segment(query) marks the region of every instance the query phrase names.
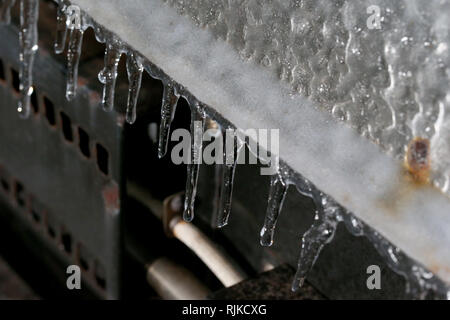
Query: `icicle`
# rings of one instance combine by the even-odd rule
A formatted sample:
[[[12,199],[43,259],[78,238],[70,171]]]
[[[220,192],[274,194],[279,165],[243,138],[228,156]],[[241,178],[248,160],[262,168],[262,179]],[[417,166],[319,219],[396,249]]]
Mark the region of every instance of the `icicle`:
[[[66,97],[69,102],[75,97],[77,89],[78,75],[78,69],[81,53],[82,44],[84,31],[80,28],[74,28],[71,29],[69,37],[69,42],[67,56],[67,74]]]
[[[229,217],[231,210],[232,196],[234,177],[236,166],[236,161],[232,164],[222,164],[222,184],[220,190],[219,202],[219,206],[217,216],[217,227],[221,228],[227,225]]]
[[[185,196],[184,210],[183,217],[185,221],[190,222],[194,216],[194,205],[197,188],[197,184],[200,164],[202,150],[203,136],[203,130],[205,123],[205,117],[203,110],[199,110],[195,107],[191,107],[191,158],[187,166],[187,178]]]
[[[288,184],[284,180],[282,176],[278,173],[271,176],[269,193],[268,197],[268,201],[267,210],[264,223],[260,233],[260,242],[262,246],[271,246],[273,242],[274,233],[278,217],[281,211],[282,207],[288,188]]]
[[[39,11],[39,0],[20,0],[20,70],[19,74],[20,80],[20,99],[18,107],[18,111],[22,117],[27,118],[30,112],[30,98],[33,92],[32,81],[33,66],[35,54],[38,49],[37,40],[38,42],[38,35],[37,26]]]
[[[175,86],[173,82],[169,82],[164,85],[163,97],[162,101],[160,131],[159,138],[158,153],[158,157],[161,158],[166,154],[169,139],[170,131],[171,124],[174,116],[179,96],[176,92]]]
[[[54,48],[56,54],[60,54],[64,51],[67,35],[67,22],[68,16],[67,18],[66,12],[67,6],[61,1],[58,6],[57,13],[56,37],[55,39]]]
[[[218,215],[220,203],[221,188],[223,177],[223,165],[219,164],[215,164],[214,177],[214,184],[213,209],[211,219],[211,227],[213,228],[217,228]]]
[[[112,111],[114,107],[114,99],[117,74],[118,65],[120,61],[121,53],[122,52],[117,49],[109,42],[106,47],[104,62],[105,65],[103,70],[99,73],[98,78],[101,83],[104,84],[103,91],[103,96],[102,100],[104,111]]]
[[[410,299],[425,299],[430,292],[435,292],[441,295],[445,300],[449,288],[423,267],[419,265],[406,255],[398,248],[393,245],[376,231],[371,228],[349,212],[343,211],[342,215],[342,220],[345,224],[349,232],[356,236],[365,236],[370,241],[389,267],[393,271],[405,279],[405,296]]]
[[[342,213],[342,220],[344,223],[348,231],[354,236],[363,236],[364,234],[364,226],[363,222],[355,217],[352,213],[346,211]],[[344,211],[344,209],[341,210]]]
[[[140,89],[141,85],[143,66],[134,52],[130,52],[127,57],[127,71],[129,83],[129,87],[127,104],[126,115],[126,120],[129,124],[133,124],[136,119],[136,107]]]
[[[217,227],[221,228],[227,225],[231,210],[233,186],[234,184],[234,177],[239,154],[244,145],[244,143],[238,139],[238,138],[235,134],[234,130],[230,131],[227,131],[222,135],[226,137],[226,141],[233,141],[233,144],[229,148],[225,147],[224,158],[224,162],[225,162],[222,166],[222,179],[221,183],[219,201],[219,205],[217,215]],[[226,133],[230,132],[231,134]]]
[[[405,294],[408,299],[425,299],[430,291],[436,292],[440,292],[444,295],[448,288],[431,273],[407,256],[398,248],[394,246],[379,233],[368,226],[366,226],[364,230],[364,234],[371,242],[380,255],[391,269],[405,279]]]
[[[314,222],[308,231],[306,231],[302,238],[302,242],[300,256],[297,269],[292,286],[293,292],[302,286],[307,275],[315,263],[323,247],[333,239],[339,221],[338,212],[338,208],[333,204],[329,198],[321,193],[316,193],[314,198],[317,208]]]
[[[15,0],[3,0],[0,7],[0,24],[6,24],[6,25],[10,24],[11,17],[10,12],[10,11],[12,7],[15,3]]]

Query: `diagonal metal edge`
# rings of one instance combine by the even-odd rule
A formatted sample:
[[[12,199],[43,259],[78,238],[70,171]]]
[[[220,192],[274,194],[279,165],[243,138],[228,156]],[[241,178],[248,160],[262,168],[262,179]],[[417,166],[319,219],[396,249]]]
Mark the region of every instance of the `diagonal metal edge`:
[[[176,81],[186,86],[195,97],[216,110],[239,128],[280,128],[280,156],[293,168],[315,183],[317,187],[333,197],[341,204],[382,234],[411,257],[420,262],[450,284],[450,257],[447,248],[450,243],[450,236],[447,231],[450,226],[450,200],[439,191],[431,186],[419,186],[409,181],[401,163],[381,151],[379,147],[360,136],[353,130],[337,122],[328,115],[314,107],[313,103],[300,96],[291,97],[289,90],[274,77],[256,65],[243,62],[227,43],[216,41],[208,32],[197,27],[186,18],[178,15],[175,10],[158,1],[135,1],[125,4],[118,0],[98,0],[94,2],[86,0],[72,0],[99,23],[111,30],[163,70]]]

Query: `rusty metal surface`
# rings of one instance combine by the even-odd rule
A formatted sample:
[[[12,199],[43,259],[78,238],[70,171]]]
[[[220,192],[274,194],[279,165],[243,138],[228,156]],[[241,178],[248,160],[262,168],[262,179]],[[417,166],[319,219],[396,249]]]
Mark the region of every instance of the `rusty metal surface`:
[[[315,206],[311,199],[301,195],[290,189],[286,197],[277,229],[281,231],[275,232],[274,246],[264,248],[259,245],[259,227],[263,222],[267,193],[268,177],[260,176],[258,167],[248,165],[238,166],[236,171],[235,182],[243,181],[247,183],[238,183],[233,193],[232,213],[228,226],[222,229],[216,229],[211,237],[224,245],[232,246],[257,272],[263,272],[268,265],[276,266],[285,263],[296,267],[301,244],[301,236],[309,227],[313,221]],[[334,241],[326,245],[309,275],[307,281],[330,299],[405,299],[405,280],[391,270],[369,241],[365,238],[355,237],[350,234],[345,227],[341,226],[337,229]],[[212,213],[214,208],[213,200],[214,194],[214,167],[202,166],[199,179],[203,183],[199,184],[197,214],[202,224],[209,226],[214,221]],[[380,266],[382,283],[381,290],[369,290],[366,285],[367,275],[366,270],[368,266],[374,264]],[[251,193],[252,197],[247,196]]]
[[[35,105],[38,110],[27,120],[20,119],[16,113],[17,95],[13,89],[13,70],[18,70],[18,33],[14,26],[1,26],[0,31],[0,39],[9,46],[1,46],[0,53],[6,75],[6,79],[0,83],[1,110],[0,123],[0,162],[3,172],[7,172],[11,191],[7,199],[16,206],[18,211],[30,216],[39,215],[39,221],[29,220],[37,225],[36,231],[44,238],[51,234],[53,245],[58,248],[61,255],[68,256],[71,263],[81,265],[88,281],[101,297],[118,298],[120,290],[120,264],[121,242],[120,238],[121,184],[121,155],[122,133],[121,119],[112,114],[105,113],[99,106],[99,94],[85,87],[86,80],[80,78],[81,86],[77,99],[70,103],[66,102],[63,93],[65,89],[65,69],[51,57],[50,48],[41,47],[36,60],[35,76],[37,99]],[[65,114],[71,124],[64,123],[60,111]],[[23,198],[24,204],[17,203],[18,191]],[[72,132],[68,134],[67,128]]]
[[[226,7],[236,15],[220,14],[222,1],[211,2],[211,6],[220,10],[211,11],[200,1],[173,7],[162,1],[135,1],[126,5],[119,1],[99,1],[73,0],[98,22],[111,30],[162,69],[173,79],[183,85],[202,102],[219,112],[236,126],[242,128],[280,128],[280,157],[314,184],[381,234],[397,247],[447,282],[450,277],[447,244],[450,240],[448,232],[450,199],[441,192],[448,183],[417,184],[405,170],[402,158],[405,145],[413,137],[408,133],[399,140],[397,132],[393,136],[393,142],[381,145],[401,152],[389,152],[366,138],[376,126],[371,121],[378,123],[378,116],[405,116],[402,101],[417,88],[408,83],[427,78],[419,90],[426,98],[421,103],[432,108],[429,112],[415,114],[418,134],[427,137],[434,132],[444,103],[426,104],[428,98],[438,89],[440,100],[448,86],[435,84],[433,68],[448,67],[446,26],[435,31],[431,26],[448,16],[448,1],[424,8],[426,16],[418,28],[407,21],[422,15],[420,1],[404,1],[392,7],[386,0],[379,3],[393,19],[386,21],[387,35],[382,37],[367,30],[361,31],[365,21],[353,9],[363,9],[371,3],[365,1],[355,4],[351,1],[320,2],[310,5],[309,1],[294,2],[304,8],[290,10],[290,6],[267,6],[255,1],[242,1],[243,5]],[[380,66],[383,74],[389,64],[395,72],[390,74],[399,85],[391,94],[400,101],[400,108],[393,106],[396,112],[376,113],[377,108],[367,110],[367,105],[350,103],[350,114],[376,114],[367,118],[356,116],[355,129],[337,120],[330,104],[316,99],[334,91],[323,87],[323,83],[311,81],[318,92],[315,98],[301,92],[293,95],[291,88],[276,75],[260,61],[252,59],[252,50],[247,54],[235,46],[241,36],[253,34],[252,23],[257,22],[256,29],[266,28],[267,18],[279,23],[280,28],[268,28],[269,38],[273,33],[297,39],[298,14],[305,14],[307,35],[324,45],[321,41],[335,40],[334,31],[345,31],[340,43],[350,49],[343,64],[351,70],[345,76],[351,98],[364,94],[371,88],[363,85],[369,80],[357,72],[368,67],[378,74],[374,65],[367,65],[363,59],[378,61],[378,51],[382,47],[380,59],[390,60]],[[297,67],[307,62],[315,66],[314,74],[318,82],[324,74],[328,80],[328,68],[334,66],[334,55],[329,65],[329,53],[335,53],[334,47],[326,47],[333,50],[314,51],[321,59],[311,54],[291,65]],[[217,36],[215,27],[222,28],[225,22],[226,37]],[[418,39],[401,38],[403,32],[418,34]],[[261,19],[253,20],[260,14],[249,9],[267,9]],[[374,130],[383,135],[370,137],[376,142],[385,138],[383,130]],[[340,23],[339,28],[323,28],[329,23]],[[428,57],[433,63],[420,64],[422,57]],[[444,53],[440,64],[435,59],[439,52]],[[406,74],[411,80],[404,80],[403,68],[410,68]],[[315,18],[321,8],[326,9],[320,19]],[[372,50],[363,50],[378,42],[380,46]],[[283,54],[288,51],[280,45],[276,52]],[[305,41],[305,49],[318,49],[310,47],[310,41]],[[425,39],[427,35],[436,38],[430,43]],[[235,28],[249,32],[234,34]],[[273,43],[269,40],[267,49],[271,52]],[[449,79],[443,72],[443,83]],[[216,20],[225,19],[216,25]],[[432,165],[440,163],[432,160]]]
[[[122,114],[104,113],[99,105],[99,92],[86,86],[99,88],[99,83],[93,77],[80,77],[80,95],[72,104],[64,101],[64,67],[42,45],[36,63],[37,113],[27,120],[20,120],[15,111],[16,95],[13,89],[14,80],[11,68],[18,70],[17,32],[13,27],[0,27],[1,40],[14,45],[0,48],[0,57],[4,64],[6,79],[0,82],[1,115],[0,120],[0,175],[10,182],[11,192],[4,192],[4,197],[29,224],[34,227],[37,235],[48,240],[68,262],[73,261],[82,265],[89,261],[88,279],[100,295],[113,298],[119,296],[120,284],[121,213],[124,203],[122,195],[124,174],[122,164],[124,131]],[[300,236],[311,223],[314,208],[310,200],[291,192],[285,204],[274,247],[267,249],[260,248],[258,236],[266,201],[266,179],[256,174],[257,168],[239,168],[237,173],[236,184],[233,203],[233,213],[228,227],[219,233],[218,240],[226,239],[225,247],[231,248],[259,273],[267,264],[296,263]],[[404,280],[389,270],[368,241],[353,238],[344,229],[338,229],[335,242],[325,249],[311,275],[310,281],[331,298],[403,298]],[[135,124],[135,136],[126,142],[132,145],[138,141],[139,147],[129,147],[128,159],[135,175],[144,183],[150,185],[155,194],[165,195],[178,191],[178,186],[184,184],[183,167],[173,171],[169,177],[160,168],[167,168],[153,155],[148,158],[142,155],[151,148],[147,135],[148,117]],[[409,205],[409,199],[415,195],[417,183],[412,183],[405,172],[399,170],[401,187],[390,197],[379,199],[377,203],[394,218],[403,208],[402,201]],[[210,222],[214,173],[205,167],[201,171],[198,209],[199,224]],[[370,264],[379,264],[383,271],[383,291],[368,291],[365,285],[366,276],[365,269]],[[95,74],[100,63],[95,58],[100,51],[85,56],[80,66],[87,75]],[[44,95],[51,100],[55,110],[55,124],[50,124],[46,116]],[[68,138],[63,129],[63,118],[59,113],[62,109],[72,122],[72,139]],[[105,149],[108,153],[109,165],[105,174],[101,169],[96,157]],[[421,181],[426,164],[410,162],[413,174],[419,169],[417,176]],[[152,101],[153,114],[151,120],[158,122],[160,100],[156,99]],[[71,253],[64,252],[64,236],[69,232],[72,238]],[[88,149],[79,146],[87,133],[90,141]],[[105,279],[99,279],[93,271],[98,269],[107,274]],[[43,45],[50,42],[49,33],[41,33]],[[50,226],[56,226],[54,240],[50,239]],[[40,223],[34,217],[36,212],[43,212]],[[103,149],[98,149],[97,143],[101,144]],[[106,285],[107,294],[101,287]],[[149,110],[142,108],[144,114]]]

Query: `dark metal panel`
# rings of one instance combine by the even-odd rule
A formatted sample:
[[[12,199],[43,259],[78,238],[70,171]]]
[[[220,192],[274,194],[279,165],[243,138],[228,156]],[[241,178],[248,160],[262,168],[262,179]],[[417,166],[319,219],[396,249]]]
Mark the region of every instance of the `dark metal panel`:
[[[122,185],[122,170],[121,155],[123,135],[122,118],[115,113],[106,113],[99,107],[100,95],[84,85],[87,81],[80,77],[80,86],[77,98],[70,103],[65,100],[65,68],[53,60],[49,52],[41,47],[36,58],[34,76],[37,93],[39,112],[31,115],[29,119],[19,119],[16,109],[18,95],[11,88],[12,78],[11,69],[18,70],[18,34],[14,26],[2,27],[0,29],[0,39],[9,46],[0,46],[0,55],[7,71],[9,83],[0,84],[0,163],[23,187],[28,198],[39,201],[58,223],[58,227],[66,231],[72,238],[72,246],[71,255],[76,262],[83,260],[83,256],[91,258],[89,271],[85,271],[94,279],[94,264],[98,272],[106,272],[106,280],[107,298],[118,298],[120,289],[120,266],[121,238],[120,221]],[[68,141],[64,135],[60,115],[61,110],[70,118],[73,137],[73,142]],[[100,170],[99,165],[97,144],[101,145],[102,161],[107,161],[107,175]],[[46,109],[51,110],[53,107],[55,124],[51,125],[46,116]]]
[[[217,236],[224,237],[256,271],[261,272],[270,265],[278,265],[286,262],[293,267],[297,266],[301,243],[301,237],[313,222],[315,208],[311,199],[301,195],[292,188],[287,194],[280,217],[278,222],[273,246],[268,248],[260,246],[259,241],[260,229],[263,225],[269,184],[269,177],[260,175],[258,166],[246,165],[238,165],[236,170],[235,183],[233,194],[232,212],[227,226],[216,231]],[[310,274],[307,281],[329,298],[336,299],[401,299],[405,297],[405,282],[403,278],[395,273],[388,267],[372,245],[367,239],[353,236],[340,224],[335,236],[335,240],[325,246]],[[200,179],[196,212],[197,216],[209,225],[213,217],[214,203],[214,167],[203,165],[200,171]],[[381,290],[369,290],[366,285],[368,275],[366,271],[368,266],[374,264],[381,267]]]

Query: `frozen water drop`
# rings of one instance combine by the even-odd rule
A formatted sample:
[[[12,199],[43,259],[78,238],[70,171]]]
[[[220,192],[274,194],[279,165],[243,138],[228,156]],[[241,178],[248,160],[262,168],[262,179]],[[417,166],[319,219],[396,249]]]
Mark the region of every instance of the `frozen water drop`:
[[[343,221],[347,229],[352,235],[356,236],[360,236],[364,235],[364,226],[362,222],[351,214],[352,213],[346,212],[342,215],[342,217]]]

